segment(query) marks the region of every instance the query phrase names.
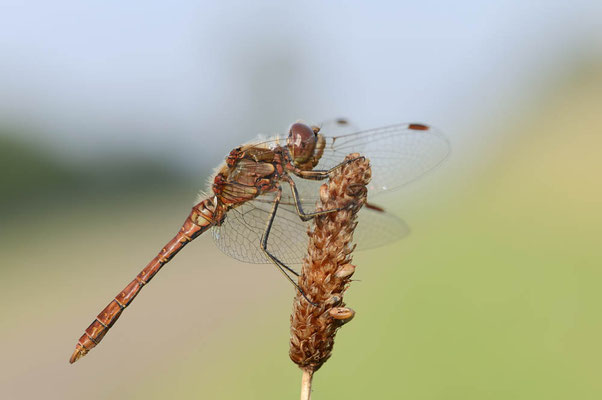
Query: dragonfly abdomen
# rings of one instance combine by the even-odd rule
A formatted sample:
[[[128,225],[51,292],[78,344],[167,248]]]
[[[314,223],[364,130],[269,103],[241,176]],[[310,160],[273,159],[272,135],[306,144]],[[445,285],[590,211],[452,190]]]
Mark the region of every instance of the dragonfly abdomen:
[[[123,311],[133,300],[144,286],[154,277],[161,267],[171,260],[185,245],[214,225],[218,224],[222,218],[222,212],[216,204],[215,198],[209,198],[194,206],[191,212],[177,234],[171,240],[147,266],[102,310],[80,338],[70,359],[70,363],[73,363],[86,354],[100,342],[119,317]]]

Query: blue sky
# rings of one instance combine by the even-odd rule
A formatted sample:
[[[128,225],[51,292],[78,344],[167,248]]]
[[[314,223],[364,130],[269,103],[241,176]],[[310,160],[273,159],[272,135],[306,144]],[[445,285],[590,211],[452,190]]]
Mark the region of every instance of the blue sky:
[[[260,133],[278,133],[297,118],[313,122],[343,115],[353,119],[363,128],[410,120],[430,122],[448,131],[455,141],[468,143],[475,138],[462,127],[496,113],[503,117],[507,105],[522,101],[548,83],[548,76],[571,67],[574,60],[602,54],[601,2],[508,1],[428,2],[194,2],[1,1],[0,19],[0,123],[26,127],[25,133],[74,158],[91,158],[107,150],[134,151],[171,157],[206,156],[212,164],[232,147]]]

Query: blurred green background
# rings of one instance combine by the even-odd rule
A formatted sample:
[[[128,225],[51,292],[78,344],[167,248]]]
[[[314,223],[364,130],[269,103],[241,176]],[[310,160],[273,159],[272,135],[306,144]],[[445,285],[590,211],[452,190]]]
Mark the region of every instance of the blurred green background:
[[[565,6],[508,2],[415,5],[407,3],[295,4],[289,8],[275,3],[221,5],[183,2],[177,7],[131,5],[87,6],[66,1],[49,8],[7,3],[0,49],[8,60],[0,70],[0,165],[0,398],[13,399],[298,398],[301,373],[288,357],[289,319],[294,291],[270,265],[246,265],[221,254],[208,235],[197,239],[171,262],[126,312],[97,349],[72,366],[67,361],[80,335],[100,310],[148,262],[179,227],[213,167],[232,148],[259,133],[281,131],[298,117],[312,122],[344,114],[364,128],[416,119],[434,123],[447,133],[454,149],[447,163],[426,178],[378,201],[410,223],[413,235],[395,244],[355,255],[356,279],[345,298],[358,315],[338,333],[333,356],[315,376],[313,399],[598,399],[602,397],[601,303],[602,261],[602,60],[599,4],[583,2]]]

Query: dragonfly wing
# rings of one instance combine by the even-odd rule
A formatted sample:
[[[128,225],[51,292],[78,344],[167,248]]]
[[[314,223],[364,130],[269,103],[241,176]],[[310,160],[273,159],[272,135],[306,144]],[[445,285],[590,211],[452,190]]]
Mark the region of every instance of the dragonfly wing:
[[[436,129],[420,124],[399,124],[386,127],[369,130],[341,136],[326,137],[326,147],[317,169],[329,169],[339,164],[350,153],[359,153],[370,160],[372,171],[372,179],[368,189],[369,196],[385,191],[390,191],[398,188],[418,178],[438,165],[448,156],[450,147],[448,140]],[[324,134],[329,135],[325,130]]]
[[[326,143],[322,157],[315,169],[327,170],[340,164],[349,153],[357,153],[368,158],[371,164],[372,174],[372,180],[368,187],[369,198],[380,193],[393,191],[413,181],[438,166],[448,155],[450,151],[450,146],[446,137],[436,129],[422,124],[412,123],[400,124],[348,134],[334,136],[331,134],[348,131],[347,123],[340,125],[335,121],[324,124],[321,130],[325,137]],[[297,184],[301,202],[314,203],[318,198],[320,182],[293,177]],[[286,137],[281,137],[261,144],[266,148],[286,144]],[[285,188],[284,195],[289,202],[292,198]]]
[[[290,176],[293,180],[299,194],[299,197],[303,210],[307,213],[315,211],[316,204],[319,200],[320,186],[328,182],[325,180],[320,181],[304,179],[290,173]],[[295,202],[290,185],[287,183],[283,182],[282,186],[283,190],[282,195],[282,203],[294,205]]]
[[[326,170],[338,165],[348,154],[357,152],[370,159],[372,170],[372,180],[368,188],[369,197],[382,192],[396,189],[416,179],[441,163],[449,153],[449,143],[443,135],[433,128],[419,124],[401,124],[339,136],[328,136],[329,132],[340,131],[347,125],[335,122],[329,126],[325,123],[323,131],[326,141],[324,152],[317,168]],[[242,261],[253,263],[269,263],[260,247],[260,242],[269,219],[275,194],[271,193],[259,197],[229,211],[223,224],[213,228],[213,236],[218,247],[227,254]],[[282,198],[268,241],[268,250],[285,264],[299,264],[307,251],[307,232],[308,224],[300,220],[294,206],[294,199],[289,188],[284,186]],[[356,234],[359,249],[373,248],[394,241],[408,234],[409,230],[403,220],[386,213],[365,208],[359,214],[360,221]],[[324,182],[307,180],[292,176],[299,191],[299,198],[305,212],[312,212],[319,197],[319,187]],[[267,151],[274,146],[286,144],[286,138],[278,138],[261,144]]]
[[[353,122],[346,118],[335,118],[323,122],[317,125],[320,129],[321,133],[327,136],[342,136],[354,133],[360,131],[356,125]]]
[[[266,194],[229,211],[222,225],[213,227],[213,237],[218,248],[228,255],[243,262],[254,263],[270,263],[261,249],[260,243],[268,222],[271,212],[274,198],[274,194]],[[268,251],[287,265],[300,264],[307,253],[309,223],[302,221],[297,214],[294,203],[282,200],[279,205],[268,240]],[[354,242],[358,244],[358,250],[370,249],[391,243],[400,239],[409,234],[409,228],[403,220],[391,214],[381,211],[377,211],[364,207],[358,215],[358,225],[354,234]],[[306,203],[302,205],[305,210],[313,210],[315,205]]]
[[[260,243],[271,214],[275,193],[270,193],[259,197],[253,201],[247,202],[233,209],[229,210],[223,223],[213,228],[213,237],[218,248],[231,257],[249,263],[270,263],[261,249]],[[308,238],[307,233],[308,224],[300,219],[293,205],[284,202],[279,205],[268,239],[268,251],[281,261],[288,265],[301,263],[303,258],[307,251]]]
[[[357,250],[363,250],[372,249],[392,243],[405,237],[410,234],[410,229],[404,221],[395,215],[382,211],[376,211],[364,206],[358,214],[358,224],[354,232],[354,242],[357,243]]]

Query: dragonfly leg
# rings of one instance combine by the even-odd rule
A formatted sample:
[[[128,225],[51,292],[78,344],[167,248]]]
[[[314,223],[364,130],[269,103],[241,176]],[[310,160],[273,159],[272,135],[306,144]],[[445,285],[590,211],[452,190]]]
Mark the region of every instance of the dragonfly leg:
[[[347,160],[346,160],[327,170],[302,170],[295,167],[292,171],[294,174],[304,179],[313,180],[322,180],[327,178],[331,173],[339,168],[352,162],[359,159],[363,159],[366,157],[361,156]]]
[[[338,208],[326,210],[307,213],[303,210],[299,197],[298,191],[295,183],[290,177],[286,176],[282,178],[290,185],[297,212],[302,221],[308,221],[317,216],[327,214],[329,213],[343,210],[345,208]]]
[[[278,191],[273,203],[273,204],[269,219],[266,225],[266,228],[262,236],[260,246],[261,249],[269,260],[278,267],[278,268],[287,279],[301,294],[310,304],[317,306],[317,304],[313,303],[306,295],[302,289],[298,285],[286,272],[287,270],[298,276],[299,274],[286,265],[268,251],[268,242],[269,236],[281,198],[282,192],[281,187],[278,187]]]
[[[270,253],[269,256],[271,260],[272,258],[276,262],[281,266],[297,277],[299,277],[299,273],[297,272],[293,269],[289,267],[284,263]]]

